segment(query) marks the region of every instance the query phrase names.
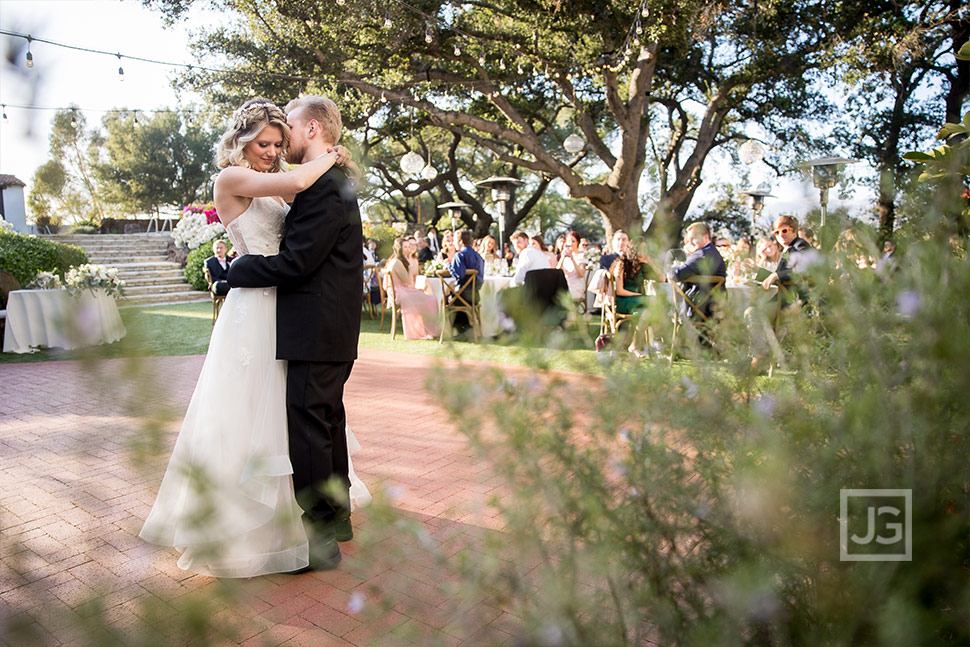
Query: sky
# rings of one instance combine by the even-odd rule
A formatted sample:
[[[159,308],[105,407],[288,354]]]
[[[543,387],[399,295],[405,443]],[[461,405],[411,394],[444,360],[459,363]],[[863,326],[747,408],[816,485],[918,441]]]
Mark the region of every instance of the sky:
[[[123,107],[142,110],[178,106],[179,100],[171,84],[174,68],[123,59],[120,63],[125,72],[125,80],[120,82],[118,73],[119,61],[116,57],[76,51],[34,41],[30,48],[34,58],[34,68],[28,69],[25,64],[25,39],[0,35],[5,59],[0,64],[0,103],[6,104],[7,120],[0,120],[0,173],[14,175],[29,184],[35,170],[48,159],[49,126],[56,108],[65,108],[73,104],[80,107],[90,125],[100,123],[105,110]],[[74,46],[179,63],[192,63],[189,48],[190,28],[185,22],[166,29],[160,14],[148,10],[135,0],[0,0],[0,28]],[[38,106],[46,109],[32,110],[16,107],[26,105]],[[18,53],[13,61],[7,60],[12,49]]]
[[[197,98],[190,92],[178,92],[171,86],[175,68],[73,50],[34,41],[31,46],[35,66],[29,70],[25,64],[25,39],[0,35],[4,56],[0,64],[0,103],[6,104],[7,120],[0,120],[0,173],[17,176],[29,186],[36,168],[47,161],[49,128],[55,109],[78,105],[90,125],[99,123],[106,110],[117,108],[145,110],[183,106]],[[160,14],[144,8],[138,0],[0,0],[0,28],[69,45],[183,64],[195,63],[188,46],[193,31],[220,18],[195,8],[188,19],[167,28]],[[792,214],[799,216],[817,207],[818,193],[809,183],[777,178],[763,163],[751,171],[752,186],[767,180],[776,198],[766,200],[764,215]],[[706,193],[720,177],[734,179],[721,154],[714,154],[705,165],[704,180],[691,207],[698,210],[709,197]],[[847,204],[856,211],[872,203],[871,193],[859,188]],[[835,209],[843,204],[833,190],[828,208]],[[853,171],[862,175],[872,171],[859,163]],[[118,80],[119,63],[124,67],[125,81]],[[30,110],[19,107],[28,105],[43,108]],[[7,60],[10,51],[14,51],[13,61]]]

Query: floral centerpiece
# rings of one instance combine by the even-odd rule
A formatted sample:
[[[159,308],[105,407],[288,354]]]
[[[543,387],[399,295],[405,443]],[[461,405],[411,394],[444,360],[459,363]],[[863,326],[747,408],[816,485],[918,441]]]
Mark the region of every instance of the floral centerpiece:
[[[105,293],[112,296],[116,294],[120,296],[125,296],[125,282],[119,278],[119,270],[113,267],[91,264],[84,264],[70,269],[65,276],[66,287],[72,294],[76,295],[86,288],[92,291],[96,289],[103,289]]]
[[[177,246],[194,249],[224,235],[225,229],[221,222],[216,219],[210,222],[209,217],[205,212],[183,212],[183,216],[173,231],[173,237]]]
[[[38,271],[36,275],[26,287],[28,289],[59,289],[63,286],[58,275],[53,272],[43,271]]]
[[[422,271],[425,276],[437,276],[438,272],[446,269],[445,264],[438,258],[433,258],[425,263]]]
[[[597,247],[590,246],[584,253],[587,270],[593,270],[598,269],[600,261],[603,252]]]

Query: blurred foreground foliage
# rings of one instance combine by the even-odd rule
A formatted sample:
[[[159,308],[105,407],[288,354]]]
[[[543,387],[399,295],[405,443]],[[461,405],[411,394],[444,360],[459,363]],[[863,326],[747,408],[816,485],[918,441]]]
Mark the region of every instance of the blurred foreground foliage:
[[[540,370],[517,378],[498,370],[466,380],[441,371],[429,388],[439,394],[454,423],[506,485],[490,502],[505,526],[487,538],[489,559],[442,558],[440,563],[459,581],[456,600],[483,601],[508,610],[518,621],[501,627],[518,645],[970,645],[970,397],[970,268],[963,239],[952,235],[946,218],[926,218],[920,230],[900,233],[902,253],[876,271],[867,267],[877,254],[871,240],[830,254],[809,272],[816,304],[784,315],[776,337],[760,338],[758,312],[730,302],[716,333],[719,356],[688,346],[691,370],[674,374],[665,357],[641,362],[616,361],[601,381],[580,383]],[[912,490],[912,561],[840,561],[840,490],[898,488]],[[766,380],[763,365],[750,360],[766,351],[782,369]],[[667,312],[647,314],[660,337]],[[865,520],[849,519],[850,533],[864,536]],[[486,634],[476,644],[487,644],[503,634]]]

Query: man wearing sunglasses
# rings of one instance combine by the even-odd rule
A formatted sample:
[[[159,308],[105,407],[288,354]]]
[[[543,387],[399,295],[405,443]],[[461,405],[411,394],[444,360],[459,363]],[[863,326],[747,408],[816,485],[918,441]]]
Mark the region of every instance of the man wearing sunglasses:
[[[795,283],[794,266],[798,265],[798,257],[808,250],[813,249],[810,244],[798,235],[798,220],[791,215],[781,215],[774,221],[773,235],[783,250],[776,270],[761,282],[763,287],[767,291],[774,283],[778,283],[780,292],[788,296],[783,296],[786,307],[793,301],[795,294],[788,294]]]

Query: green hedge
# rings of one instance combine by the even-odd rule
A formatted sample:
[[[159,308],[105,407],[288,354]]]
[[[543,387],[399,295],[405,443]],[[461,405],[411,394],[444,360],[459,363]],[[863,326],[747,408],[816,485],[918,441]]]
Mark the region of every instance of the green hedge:
[[[71,267],[87,263],[88,257],[84,250],[79,247],[50,241],[37,237],[7,232],[0,232],[0,269],[13,275],[22,286],[30,282],[39,271],[53,271],[63,278],[66,271]]]
[[[214,240],[210,242],[200,246],[190,252],[186,260],[186,265],[184,271],[185,280],[195,289],[205,291],[209,289],[204,275],[204,261],[212,255],[212,247]],[[227,245],[232,247],[227,238],[222,238]]]

